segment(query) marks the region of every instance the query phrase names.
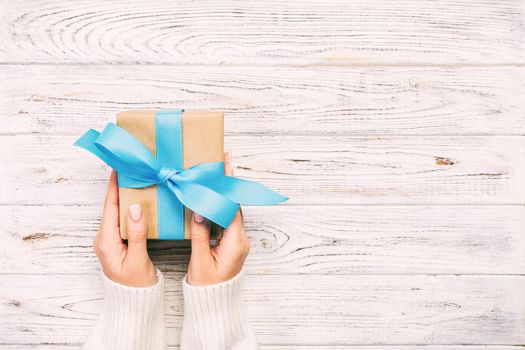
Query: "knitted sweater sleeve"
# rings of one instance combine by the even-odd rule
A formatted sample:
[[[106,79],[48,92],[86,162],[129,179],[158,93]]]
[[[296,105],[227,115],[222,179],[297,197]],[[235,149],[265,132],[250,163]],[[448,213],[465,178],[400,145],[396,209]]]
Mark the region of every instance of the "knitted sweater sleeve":
[[[166,342],[164,315],[164,278],[161,272],[157,271],[158,281],[156,285],[145,288],[128,287],[112,281],[102,273],[105,299],[102,312],[84,345],[83,350],[143,350],[163,350],[167,349]],[[231,280],[214,285],[204,286],[192,286],[187,283],[186,276],[183,280],[184,306],[184,318],[181,342],[181,350],[252,350],[258,348],[242,299],[242,287],[243,273],[241,272]]]
[[[244,274],[242,270],[238,275],[227,281],[217,284],[206,286],[195,286],[188,284],[186,276],[183,280],[184,306],[184,319],[181,343],[181,350],[248,350],[259,349],[246,311],[242,295]]]
[[[158,350],[166,350],[166,340],[163,308],[164,304],[164,278],[162,273],[157,270],[158,281],[156,285],[145,288],[139,288],[122,285],[111,280],[102,271],[101,275],[104,289],[104,303],[102,311],[92,331],[83,347],[84,350],[141,350],[145,349]]]

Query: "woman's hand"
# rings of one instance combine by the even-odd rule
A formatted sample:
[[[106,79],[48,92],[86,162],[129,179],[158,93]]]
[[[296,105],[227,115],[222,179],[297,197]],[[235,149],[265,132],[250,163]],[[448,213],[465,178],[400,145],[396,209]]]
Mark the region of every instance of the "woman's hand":
[[[249,241],[245,231],[242,215],[240,210],[239,210],[228,228],[224,229],[223,236],[218,245],[214,247],[210,247],[210,222],[198,214],[193,214],[191,225],[191,244],[192,248],[187,280],[190,285],[209,285],[229,280],[238,274],[242,268],[250,247]],[[232,176],[231,155],[227,152],[224,159],[225,167],[225,175]]]
[[[128,241],[127,246],[120,237],[119,220],[119,211],[117,177],[116,172],[112,171],[105,200],[104,209],[99,231],[93,243],[93,248],[99,259],[106,276],[112,280],[121,284],[136,287],[147,287],[157,283],[157,277],[155,268],[149,257],[147,250],[147,221],[139,204],[131,205],[128,209],[127,221]]]

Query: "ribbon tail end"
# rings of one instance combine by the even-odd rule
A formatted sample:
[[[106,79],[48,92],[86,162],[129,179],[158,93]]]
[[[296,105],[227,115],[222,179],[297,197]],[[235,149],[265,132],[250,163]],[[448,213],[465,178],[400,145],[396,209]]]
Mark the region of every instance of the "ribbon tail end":
[[[260,206],[271,205],[275,205],[286,201],[290,198],[282,195],[267,188],[266,188],[257,196],[255,196],[251,199],[239,204],[252,205]]]

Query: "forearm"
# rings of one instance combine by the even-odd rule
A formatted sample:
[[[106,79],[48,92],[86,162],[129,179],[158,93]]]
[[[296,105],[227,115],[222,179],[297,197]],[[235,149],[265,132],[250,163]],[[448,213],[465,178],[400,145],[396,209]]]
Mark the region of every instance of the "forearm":
[[[138,288],[121,285],[111,280],[102,273],[102,277],[105,298],[102,312],[92,332],[84,345],[84,350],[162,350],[166,349],[166,342],[163,309],[164,279],[162,273],[157,270],[158,281],[156,285],[145,288]]]
[[[186,276],[183,280],[184,302],[185,309],[181,343],[181,350],[250,350],[258,348],[242,296],[243,284],[243,271],[228,281],[217,284],[205,286],[194,286],[187,283]]]
[[[156,285],[145,288],[128,287],[111,280],[102,273],[105,299],[102,312],[93,330],[84,345],[83,350],[166,350],[166,341],[163,308],[164,276],[157,270],[158,281]],[[242,296],[244,276],[242,272],[226,282],[205,286],[193,286],[187,283],[186,276],[182,283],[184,295],[184,318],[181,342],[181,350],[252,350],[258,348]]]

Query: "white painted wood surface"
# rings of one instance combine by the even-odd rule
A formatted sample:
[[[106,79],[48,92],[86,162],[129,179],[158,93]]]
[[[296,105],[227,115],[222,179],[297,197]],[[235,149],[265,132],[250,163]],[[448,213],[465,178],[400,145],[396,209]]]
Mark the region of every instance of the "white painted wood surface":
[[[248,276],[245,291],[245,297],[255,330],[262,344],[287,345],[325,345],[328,339],[335,344],[348,342],[350,336],[353,344],[371,344],[375,343],[406,344],[436,343],[445,345],[483,342],[487,344],[522,344],[525,340],[525,316],[521,311],[525,306],[525,299],[516,291],[525,289],[525,276],[487,276],[357,275],[272,275]],[[88,332],[100,311],[101,283],[69,275],[25,275],[24,280],[18,275],[9,275],[2,277],[14,296],[2,305],[4,339],[6,343],[35,341],[44,342],[50,339],[60,344],[74,343]],[[165,315],[167,315],[168,341],[175,344],[182,322],[183,303],[179,284],[183,274],[167,272]]]
[[[252,246],[247,265],[252,274],[497,274],[513,274],[520,275],[525,273],[525,234],[525,208],[521,206],[442,206],[416,206],[355,205],[351,206],[282,206],[275,208],[246,207],[244,211]],[[48,206],[14,205],[0,207],[0,225],[5,233],[0,273],[18,272],[27,274],[92,273],[99,268],[91,248],[92,238],[98,228],[99,205]],[[157,266],[165,270],[184,273],[190,250],[188,242],[155,242],[150,245],[151,255]],[[315,218],[304,224],[305,217]]]
[[[14,2],[5,0],[2,27],[1,48],[2,60],[9,62],[83,62],[195,64],[213,65],[218,64],[250,65],[255,64],[394,64],[402,63],[421,64],[474,63],[478,64],[523,63],[523,2],[519,0],[445,0],[437,1],[405,0],[353,0],[349,2],[345,0],[293,0],[284,2],[277,0],[259,2],[251,0],[233,1],[172,1],[168,0],[142,1],[39,1]]]
[[[226,111],[225,127],[227,134],[308,135],[525,135],[525,68],[521,66],[431,67],[343,67],[339,66],[317,67],[239,67],[151,65],[113,65],[109,66],[71,65],[7,65],[0,67],[0,75],[9,83],[1,86],[6,103],[2,106],[3,116],[7,121],[0,129],[1,134],[24,134],[28,133],[77,135],[90,127],[100,128],[120,110],[135,108],[169,108],[175,105],[187,105],[197,109],[213,109]],[[27,76],[31,76],[31,84],[27,83]]]
[[[263,350],[378,350],[387,348],[397,350],[518,350],[525,344],[525,2],[521,0],[263,1],[87,1],[0,1],[0,180],[4,185],[0,187],[0,349],[75,349],[82,343],[101,305],[98,263],[90,247],[97,228],[108,168],[71,144],[88,127],[100,128],[122,109],[182,107],[226,111],[226,145],[233,151],[237,176],[257,179],[292,197],[284,206],[245,209],[252,248],[246,267],[248,274],[246,296],[257,335]],[[188,242],[153,242],[150,246],[153,260],[167,275],[166,310],[170,349],[177,349],[182,315],[180,281],[188,262]]]

